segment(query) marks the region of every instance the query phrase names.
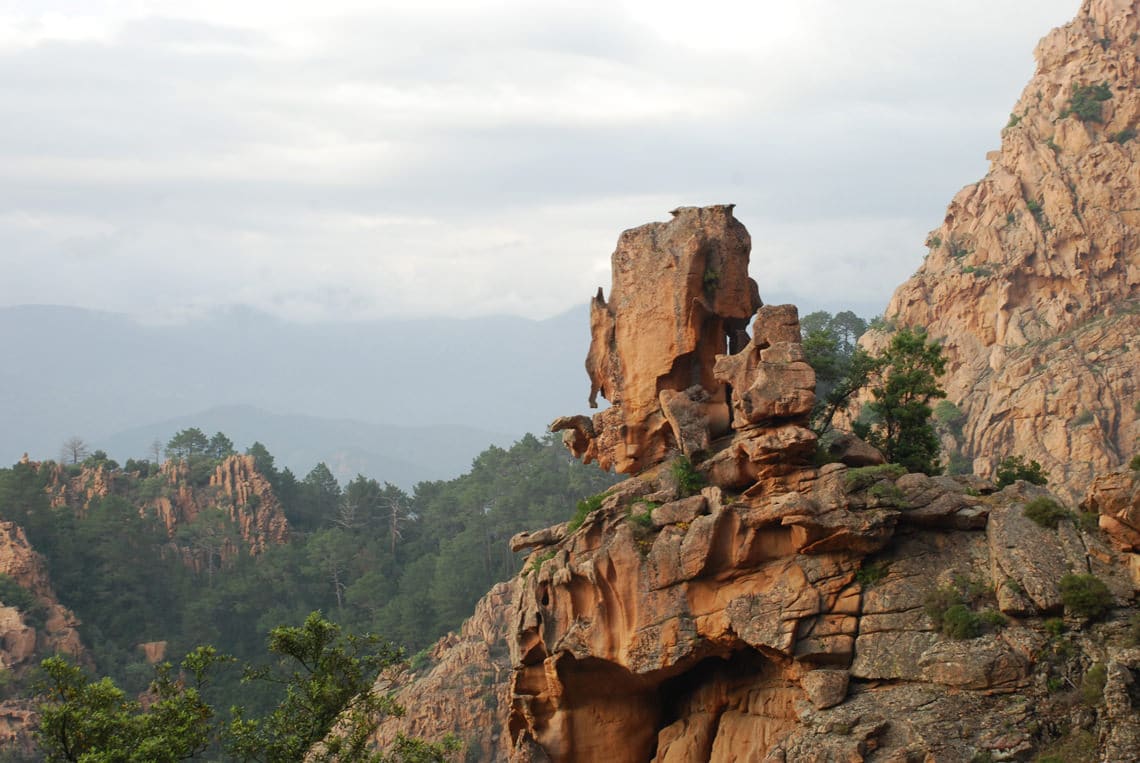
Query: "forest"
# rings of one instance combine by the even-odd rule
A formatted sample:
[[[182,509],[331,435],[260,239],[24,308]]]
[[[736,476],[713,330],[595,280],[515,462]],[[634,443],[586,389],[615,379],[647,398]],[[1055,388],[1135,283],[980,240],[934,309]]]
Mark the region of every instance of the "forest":
[[[489,447],[476,458],[465,475],[446,481],[419,482],[410,493],[362,474],[342,486],[323,462],[301,477],[276,465],[273,455],[256,441],[246,451],[281,506],[288,523],[288,542],[269,544],[257,555],[240,546],[235,525],[219,507],[171,530],[151,508],[156,498],[173,490],[162,460],[178,463],[191,489],[211,495],[210,476],[236,450],[227,435],[187,428],[152,446],[148,458],[130,459],[121,466],[101,451],[90,453],[78,437],[63,444],[60,464],[19,463],[0,471],[0,517],[23,526],[33,547],[45,557],[57,598],[79,617],[82,640],[92,656],[96,675],[109,677],[128,696],[138,695],[151,686],[156,674],[138,647],[145,642],[167,641],[166,659],[174,661],[204,645],[234,659],[213,663],[212,678],[202,697],[217,707],[240,706],[245,714],[267,713],[282,699],[280,684],[242,680],[241,666],[265,661],[267,633],[306,622],[317,612],[329,626],[348,634],[378,634],[393,645],[392,660],[407,659],[414,670],[428,663],[428,647],[449,630],[455,630],[490,586],[519,572],[525,553],[511,553],[507,542],[514,533],[558,524],[618,479],[572,458],[555,435],[526,435],[509,448]],[[884,451],[896,446],[889,433],[903,406],[910,406],[920,432],[918,452],[906,442],[894,458],[918,470],[937,472],[938,449],[928,402],[942,393],[933,382],[941,351],[920,332],[902,331],[884,354],[873,359],[855,344],[869,324],[852,313],[806,315],[802,323],[805,354],[818,375],[819,398],[812,423],[825,442],[835,416],[860,389],[879,379],[867,418],[854,423]],[[53,483],[100,470],[114,474],[114,491],[71,506],[52,505]],[[925,388],[892,403],[887,368],[922,365]],[[0,575],[0,599],[23,603],[34,619],[34,598]],[[5,696],[27,696],[37,678],[32,674],[0,684]]]

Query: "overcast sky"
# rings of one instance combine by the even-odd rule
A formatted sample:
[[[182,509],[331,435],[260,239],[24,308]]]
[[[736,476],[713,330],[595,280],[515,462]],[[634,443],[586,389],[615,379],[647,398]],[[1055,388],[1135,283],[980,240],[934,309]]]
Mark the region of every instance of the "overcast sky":
[[[735,2],[678,0],[399,2],[332,0],[7,0],[0,7],[0,304],[64,304],[126,312],[148,320],[171,319],[238,303],[296,320],[505,313],[543,318],[583,302],[609,280],[609,257],[621,229],[666,218],[674,206],[734,202],[753,239],[752,272],[766,301],[874,315],[922,259],[924,238],[959,188],[983,175],[1014,101],[1033,71],[1032,50],[1041,36],[1076,15],[1079,0],[796,0]]]

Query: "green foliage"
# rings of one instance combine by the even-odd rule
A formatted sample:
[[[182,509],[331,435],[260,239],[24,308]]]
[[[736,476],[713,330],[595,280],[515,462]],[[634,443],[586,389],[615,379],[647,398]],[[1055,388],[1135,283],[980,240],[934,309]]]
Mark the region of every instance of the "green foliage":
[[[996,475],[996,483],[998,488],[1003,488],[1019,480],[1024,480],[1035,485],[1045,485],[1048,481],[1048,475],[1036,460],[1027,461],[1022,455],[1006,456],[997,466]]]
[[[942,245],[942,241],[941,237],[935,234],[930,237],[927,242],[927,246],[934,249],[940,248]]]
[[[937,377],[944,373],[946,361],[939,343],[928,340],[925,331],[906,328],[897,331],[880,359],[885,374],[871,390],[875,400],[866,406],[881,420],[869,433],[869,441],[884,454],[888,462],[901,464],[909,471],[923,472],[932,475],[939,473],[938,457],[940,449],[939,441],[931,423],[932,410],[929,403],[932,399],[945,397],[947,393],[937,384]]]
[[[883,561],[872,563],[864,563],[862,567],[855,573],[855,580],[865,587],[870,587],[881,581],[887,574],[889,570],[889,564]]]
[[[821,435],[828,430],[836,414],[846,408],[851,397],[866,384],[874,365],[870,356],[855,344],[868,327],[867,322],[849,310],[833,315],[824,311],[817,311],[806,316],[800,323],[805,357],[816,373],[816,403],[812,412],[812,430]]]
[[[949,255],[955,259],[961,260],[972,252],[963,242],[959,240],[951,239],[949,243]]]
[[[552,550],[548,550],[535,555],[532,560],[529,569],[530,572],[537,574],[545,562],[551,560],[556,555],[556,551]]]
[[[684,455],[676,455],[669,464],[669,470],[679,493],[683,498],[696,494],[707,484],[707,480],[696,468],[688,457]]]
[[[210,440],[201,430],[195,427],[191,427],[178,432],[166,443],[165,451],[168,459],[187,459],[196,455],[206,455],[210,445]]]
[[[1023,514],[1039,526],[1055,530],[1061,520],[1072,518],[1072,513],[1050,498],[1040,496],[1027,502],[1023,509]]]
[[[244,706],[232,706],[230,721],[219,727],[213,706],[204,700],[203,691],[216,665],[233,660],[210,647],[198,647],[184,659],[176,676],[168,663],[157,667],[145,705],[130,698],[107,677],[94,681],[59,656],[41,662],[39,740],[47,760],[128,763],[164,763],[200,757],[219,737],[229,760],[292,763],[296,761],[443,761],[459,746],[451,739],[437,745],[402,737],[387,754],[369,750],[369,737],[384,716],[403,714],[403,707],[374,687],[378,672],[401,662],[402,652],[374,635],[350,636],[314,611],[300,627],[276,627],[269,633],[268,648],[276,660],[272,666],[243,669],[244,681],[271,682],[285,687],[279,704],[261,717],[252,717]]]
[[[973,461],[957,450],[952,450],[948,455],[947,469],[946,470],[948,475],[962,475],[973,474]],[[976,490],[972,495],[977,495]],[[968,488],[967,491],[971,490],[973,488]]]
[[[379,672],[402,661],[402,651],[374,635],[343,635],[341,628],[313,611],[300,627],[278,627],[269,632],[268,649],[282,660],[265,668],[246,668],[242,681],[267,681],[285,685],[285,696],[278,706],[262,718],[247,718],[244,708],[235,708],[226,733],[226,750],[234,759],[275,763],[306,760],[306,753],[318,742],[325,741],[315,760],[365,760],[368,737],[385,715],[402,715],[402,709],[390,695],[380,694],[373,686]],[[325,739],[336,722],[337,730],[331,739]]]
[[[1110,140],[1119,144],[1123,144],[1137,137],[1137,133],[1136,129],[1130,127],[1113,134],[1110,138]]]
[[[1112,608],[1114,601],[1111,593],[1103,581],[1091,574],[1067,574],[1060,580],[1061,595],[1066,611],[1086,620],[1100,619]]]
[[[1053,618],[1047,618],[1043,624],[1046,631],[1052,638],[1058,638],[1065,632],[1066,628],[1063,618],[1055,617]]]
[[[1093,763],[1097,758],[1097,750],[1096,737],[1089,731],[1081,729],[1071,733],[1043,749],[1041,753],[1035,759],[1035,763]]]
[[[975,275],[980,278],[988,277],[992,275],[992,271],[989,267],[981,266],[969,265],[962,268],[962,273]]]
[[[1087,409],[1081,411],[1073,421],[1073,426],[1084,426],[1093,422],[1095,417],[1093,413]]]
[[[47,614],[45,608],[31,591],[21,586],[15,579],[4,573],[0,573],[0,605],[14,607],[22,613],[30,622],[33,627],[41,627]]]
[[[1022,117],[1015,114],[1011,112],[1009,120],[1006,126],[1008,128],[1014,127],[1021,121]]]
[[[846,487],[848,492],[857,492],[865,489],[883,480],[894,480],[906,474],[907,470],[899,464],[882,464],[884,465],[854,468],[849,469],[845,476]]]
[[[1006,619],[1001,613],[991,609],[975,610],[976,606],[992,595],[990,589],[978,580],[956,576],[952,584],[941,586],[928,592],[924,600],[924,610],[936,629],[948,637],[959,640],[974,638],[1000,629],[1006,625]]]
[[[1080,511],[1077,515],[1077,523],[1082,532],[1089,533],[1096,533],[1099,529],[1099,515],[1095,512]]]
[[[963,604],[953,604],[943,612],[941,620],[941,629],[944,635],[956,640],[962,640],[974,638],[980,636],[982,632],[982,624],[978,615]]]
[[[1041,201],[1033,199],[1027,199],[1026,204],[1028,210],[1038,222],[1041,222],[1044,212]]]
[[[1063,118],[1073,116],[1082,122],[1102,122],[1101,103],[1112,98],[1111,90],[1106,81],[1096,85],[1087,85],[1081,86],[1074,84],[1072,90],[1068,108],[1064,109],[1059,116]]]
[[[589,514],[599,509],[606,495],[605,493],[601,493],[578,501],[576,505],[576,509],[575,513],[570,520],[567,527],[568,532],[573,532],[580,528]]]
[[[1132,457],[1129,463],[1129,468],[1134,471],[1140,471],[1140,453]]]
[[[1050,136],[1045,142],[1047,147],[1048,147],[1057,155],[1060,151],[1060,147],[1055,141],[1053,136]]]
[[[1081,697],[1084,704],[1090,707],[1095,707],[1101,704],[1104,698],[1104,691],[1107,680],[1107,670],[1104,664],[1099,662],[1092,665],[1086,672],[1082,679],[1080,689]]]
[[[886,505],[900,507],[905,507],[906,503],[905,496],[903,492],[898,486],[891,482],[885,481],[881,481],[871,486],[867,495]]]
[[[167,763],[195,757],[207,748],[211,740],[214,711],[200,695],[210,667],[225,659],[209,648],[203,647],[186,657],[182,664],[182,675],[174,676],[169,663],[158,666],[150,686],[147,706],[129,698],[109,677],[93,682],[76,666],[57,656],[48,658],[41,663],[37,692],[40,716],[37,738],[47,761],[113,761],[117,763]]]
[[[948,400],[941,400],[933,407],[933,414],[935,421],[957,437],[961,436],[966,417],[964,412],[956,405]]]

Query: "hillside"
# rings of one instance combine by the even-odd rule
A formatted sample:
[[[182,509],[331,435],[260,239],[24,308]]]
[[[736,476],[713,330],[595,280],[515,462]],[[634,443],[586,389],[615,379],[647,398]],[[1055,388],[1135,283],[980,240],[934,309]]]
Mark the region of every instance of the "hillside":
[[[512,538],[512,548],[533,550],[517,576],[487,595],[461,630],[435,645],[432,664],[406,677],[397,698],[412,712],[386,722],[376,738],[383,746],[402,731],[435,739],[457,734],[477,759],[523,761],[614,761],[1129,760],[1140,738],[1140,612],[1134,602],[1140,587],[1140,472],[1126,468],[1104,475],[1079,516],[1050,490],[1019,481],[1001,490],[985,477],[913,474],[864,446],[842,449],[825,464],[808,424],[816,375],[805,360],[794,306],[761,306],[749,326],[740,319],[761,303],[747,278],[720,279],[722,273],[748,273],[749,238],[728,207],[674,210],[673,219],[624,232],[614,254],[614,281],[608,301],[600,291],[592,306],[588,366],[594,389],[616,403],[599,414],[556,419],[571,452],[632,476],[584,503],[573,520]]]
[[[1124,0],[1085,0],[1076,19],[1046,36],[1036,48],[1037,70],[1014,106],[987,176],[956,194],[941,225],[928,236],[929,255],[916,274],[897,289],[884,316],[889,325],[924,326],[943,341],[950,364],[943,384],[965,417],[957,447],[976,473],[990,476],[1003,456],[1019,455],[1040,461],[1069,500],[1078,500],[1095,475],[1128,462],[1140,437],[1140,349],[1134,339],[1140,332],[1140,179],[1138,175],[1140,114],[1140,17],[1135,4]],[[869,347],[884,341],[868,336]]]

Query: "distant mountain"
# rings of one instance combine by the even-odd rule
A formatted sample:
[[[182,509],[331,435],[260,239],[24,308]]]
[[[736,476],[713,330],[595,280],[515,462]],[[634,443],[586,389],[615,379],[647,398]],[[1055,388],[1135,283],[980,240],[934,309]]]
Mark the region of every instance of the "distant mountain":
[[[75,434],[119,457],[144,455],[151,438],[166,438],[184,426],[218,429],[236,439],[260,439],[288,466],[317,453],[344,453],[344,464],[388,463],[393,472],[435,474],[433,463],[457,463],[457,449],[473,448],[450,477],[465,469],[473,456],[489,442],[508,442],[528,431],[540,432],[554,416],[584,410],[588,384],[582,364],[589,340],[585,307],[540,322],[510,317],[385,320],[350,323],[294,324],[246,309],[234,309],[181,325],[146,325],[126,316],[66,307],[26,306],[0,309],[0,342],[6,359],[0,369],[0,463],[12,463],[26,450],[34,458],[55,458],[64,439]],[[274,435],[245,429],[246,424],[272,426]],[[405,484],[406,480],[370,472],[375,477]],[[435,442],[429,453],[415,443]],[[477,437],[491,438],[474,448]]]
[[[190,427],[197,427],[208,433],[224,431],[241,451],[259,440],[274,455],[277,468],[289,467],[300,480],[319,462],[325,462],[342,483],[362,474],[395,484],[409,491],[419,481],[449,479],[470,469],[473,457],[490,445],[509,446],[518,437],[508,434],[463,426],[435,426],[413,427],[388,426],[346,419],[324,419],[310,416],[273,414],[250,406],[222,406],[198,413],[174,418],[121,432],[99,440],[97,445],[120,459],[143,454],[156,438],[164,442],[175,432]]]

